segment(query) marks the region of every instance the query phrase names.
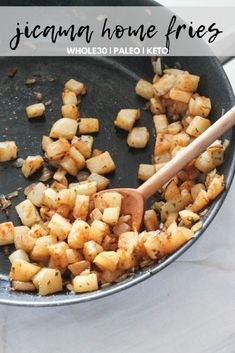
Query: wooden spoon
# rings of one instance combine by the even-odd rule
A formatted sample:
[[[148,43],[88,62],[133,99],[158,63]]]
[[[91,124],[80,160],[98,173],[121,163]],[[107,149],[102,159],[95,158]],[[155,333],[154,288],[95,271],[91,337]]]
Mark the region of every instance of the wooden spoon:
[[[121,188],[106,190],[104,190],[94,195],[96,197],[102,193],[116,191],[123,195],[122,207],[121,214],[128,214],[132,216],[132,220],[133,228],[138,231],[140,228],[142,223],[145,205],[146,200],[159,190],[162,186],[172,178],[190,162],[195,158],[209,146],[218,138],[221,136],[230,128],[235,124],[235,106],[226,113],[205,131],[191,143],[181,151],[171,160],[137,189],[127,188]]]

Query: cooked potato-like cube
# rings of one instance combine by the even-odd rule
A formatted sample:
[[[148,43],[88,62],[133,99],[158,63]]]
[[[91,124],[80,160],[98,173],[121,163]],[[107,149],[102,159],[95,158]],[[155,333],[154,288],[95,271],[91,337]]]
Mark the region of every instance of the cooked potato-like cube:
[[[174,85],[174,88],[184,91],[189,92],[195,92],[197,89],[200,78],[199,76],[194,75],[187,73],[189,72],[184,72],[183,74],[179,75],[177,75]]]
[[[192,93],[179,90],[180,89],[172,88],[169,93],[169,98],[173,100],[178,101],[185,103],[188,103],[191,97]]]
[[[200,219],[200,216],[197,214],[191,211],[187,210],[183,210],[179,212],[179,216],[180,216],[186,227],[187,226],[191,226],[193,222],[194,223]]]
[[[174,85],[175,80],[175,76],[173,75],[164,74],[157,82],[153,84],[153,88],[156,95],[158,96],[162,96],[169,92],[170,90]]]
[[[91,173],[88,178],[88,182],[96,182],[97,190],[98,191],[100,191],[106,189],[106,188],[109,184],[110,180],[107,178],[103,176],[96,173]]]
[[[95,133],[99,131],[99,120],[96,118],[81,118],[79,121],[79,134],[84,134]]]
[[[75,262],[69,265],[68,268],[72,273],[75,276],[79,275],[86,270],[90,270],[91,266],[90,262],[85,260],[82,260]]]
[[[44,296],[45,295],[51,294],[62,291],[63,287],[62,286],[62,280],[60,271],[56,269],[42,268],[32,279],[33,283],[37,289],[39,294],[40,295]]]
[[[183,227],[177,227],[177,224],[174,232],[170,232],[170,234],[162,232],[151,232],[144,243],[144,245],[147,255],[152,259],[159,259],[165,256],[170,254],[176,250],[186,242],[193,237],[194,233],[187,228]],[[172,223],[171,227],[174,224]]]
[[[97,194],[94,200],[95,207],[99,209],[102,213],[103,212],[105,208],[116,207],[117,207],[121,208],[123,196],[120,193],[112,191],[108,191],[98,195]]]
[[[60,138],[52,143],[47,147],[46,154],[49,160],[55,161],[58,160],[64,156],[68,150],[69,150],[70,146],[69,142],[64,138]]]
[[[17,259],[13,261],[9,275],[10,279],[13,280],[17,281],[30,282],[35,274],[39,272],[40,271],[40,267],[36,265],[30,263],[26,261],[19,259]]]
[[[21,220],[22,224],[29,227],[35,224],[35,223],[39,223],[41,219],[36,208],[30,200],[26,199],[15,207],[19,217]]]
[[[43,226],[39,224],[36,224],[32,226],[29,232],[29,235],[34,238],[38,238],[44,236],[48,234],[48,232]]]
[[[39,183],[33,185],[28,194],[27,195],[27,199],[29,199],[32,203],[34,205],[38,207],[40,207],[42,205],[43,193],[46,189],[46,187],[43,183],[39,182]]]
[[[168,69],[164,69],[163,72],[165,74],[179,76],[177,75],[182,75],[182,74],[186,72],[184,71],[179,69],[171,68],[166,68]]]
[[[207,195],[210,200],[214,200],[224,189],[225,185],[224,179],[224,175],[219,175],[221,176],[215,176],[212,180],[207,190]]]
[[[166,187],[164,193],[164,197],[166,201],[168,201],[176,198],[180,195],[180,191],[175,181],[176,180],[173,180],[169,182]]]
[[[92,223],[94,220],[98,220],[101,221],[102,219],[102,215],[101,211],[97,208],[95,208],[90,212],[89,217],[89,219]]]
[[[84,256],[87,261],[92,262],[99,253],[103,251],[103,249],[101,245],[92,240],[90,240],[84,244],[83,251]]]
[[[76,218],[74,219],[79,218],[83,220],[86,221],[88,215],[89,207],[89,200],[90,200],[89,196],[85,195],[77,195],[74,208],[73,211],[73,217]]]
[[[47,222],[45,221],[50,221],[53,216],[56,212],[55,210],[52,210],[47,207],[43,206],[40,209],[40,215],[43,220],[43,221]]]
[[[73,290],[77,293],[87,292],[94,291],[98,289],[98,282],[97,275],[93,273],[86,276],[79,275],[74,278],[73,281]]]
[[[27,116],[30,120],[30,118],[40,117],[44,114],[45,110],[45,105],[42,103],[37,103],[26,107],[26,112]]]
[[[72,264],[77,262],[83,259],[83,256],[80,254],[78,250],[68,248],[68,249],[65,250],[67,258],[68,264]]]
[[[65,171],[71,175],[76,176],[79,170],[79,166],[78,166],[76,161],[70,156],[68,154],[60,161],[60,165],[63,169],[67,170]]]
[[[0,142],[0,162],[3,162],[13,160],[17,158],[17,153],[18,149],[14,141],[3,141],[5,142]]]
[[[74,137],[71,143],[84,157],[85,159],[90,158],[92,150],[93,142],[94,139],[93,136],[86,135],[82,135],[79,137]]]
[[[138,179],[143,180],[141,181],[146,181],[148,179],[153,175],[155,174],[155,167],[154,165],[146,164],[141,164],[139,165],[138,174]]]
[[[159,229],[159,221],[156,212],[152,209],[148,209],[150,210],[146,210],[144,214],[144,224],[147,231],[152,231],[157,230],[158,227]]]
[[[172,212],[170,213],[169,213],[164,224],[165,228],[168,228],[171,224],[176,222],[178,218],[178,212]]]
[[[157,134],[160,133],[162,133],[163,134],[168,132],[168,120],[166,115],[164,114],[158,114],[160,115],[155,115],[153,116],[153,120],[155,128]]]
[[[105,208],[103,212],[102,220],[106,223],[110,225],[115,225],[118,221],[120,214],[120,207],[113,207],[109,208]]]
[[[200,116],[204,118],[206,118],[209,114],[211,110],[211,103],[210,99],[203,96],[198,96],[194,98],[192,98],[190,99],[188,107],[187,115],[196,116]]]
[[[24,161],[22,167],[22,172],[25,177],[26,178],[27,178],[33,174],[42,167],[43,163],[44,163],[43,158],[39,155],[35,156],[28,156]]]
[[[73,138],[76,134],[78,126],[78,122],[72,119],[68,118],[62,118],[58,120],[53,124],[53,125],[50,132],[50,137],[53,138],[65,138],[69,140],[73,139]]]
[[[12,222],[7,222],[0,224],[0,245],[4,245],[11,244],[14,242],[14,227]]]
[[[44,262],[48,261],[50,253],[49,252],[49,246],[56,243],[56,238],[55,236],[47,235],[48,236],[43,236],[39,238],[37,238],[34,246],[30,255],[31,259],[34,261],[40,262]]]
[[[73,249],[76,249],[83,248],[84,243],[88,241],[89,239],[89,232],[90,226],[85,221],[77,219],[73,224],[70,232],[68,236],[68,242],[69,246]]]
[[[199,116],[195,116],[189,125],[186,130],[187,133],[192,136],[197,137],[201,134],[207,129],[209,128],[211,124],[210,120],[203,118]]]
[[[73,183],[69,185],[69,188],[74,191],[77,195],[82,195],[91,196],[97,192],[97,183],[95,182],[88,182],[86,183]]]
[[[140,79],[137,83],[135,89],[136,94],[144,98],[149,100],[150,99],[153,97],[153,88],[152,83],[149,82],[143,79]]]
[[[64,242],[59,242],[48,246],[48,250],[51,257],[56,268],[66,268],[68,265],[68,261],[66,251],[67,249],[68,251],[69,247],[67,243],[63,241]]]
[[[204,173],[207,173],[211,171],[215,168],[215,165],[214,160],[212,154],[208,151],[206,151],[197,157],[197,158],[194,164],[195,167],[200,171]]]
[[[61,167],[59,167],[56,171],[54,175],[53,174],[53,179],[54,179],[59,182],[61,182],[66,175],[67,174],[66,170],[65,170]]]
[[[197,196],[201,190],[205,190],[205,188],[204,184],[200,183],[196,183],[198,184],[193,185],[191,189],[191,193],[193,201],[195,201],[195,200]]]
[[[103,271],[106,270],[113,272],[117,269],[119,258],[118,254],[114,251],[104,251],[100,253],[95,257],[94,262],[97,267]]]
[[[12,281],[12,288],[17,291],[24,292],[34,292],[36,289],[33,283],[31,282],[14,281]]]
[[[190,136],[183,131],[173,136],[173,140],[172,142],[173,146],[178,146],[183,147],[187,146],[190,142]]]
[[[99,244],[101,244],[105,236],[109,234],[110,233],[109,226],[105,223],[100,220],[96,219],[91,223],[91,224],[89,232],[89,240],[92,240]],[[102,218],[102,213],[101,216]]]
[[[166,152],[170,150],[171,146],[172,146],[173,136],[169,134],[166,134],[158,133],[157,138],[155,143],[154,154],[155,155],[161,155]]]
[[[168,162],[171,158],[171,155],[169,151],[167,151],[162,153],[161,153],[157,155],[154,155],[153,160],[153,162],[155,163],[155,167],[156,169],[156,165],[161,164]],[[157,172],[157,169],[156,170]]]
[[[136,260],[134,256],[126,251],[127,250],[122,249],[118,249],[117,252],[117,253],[119,257],[118,268],[124,270],[128,270],[134,268],[136,264]]]
[[[57,205],[58,199],[58,193],[54,190],[51,188],[47,188],[43,193],[42,205],[47,207],[51,209],[56,209],[58,204]]]
[[[172,123],[168,125],[168,133],[174,135],[175,135],[182,131],[183,127],[181,123],[178,121],[173,123]]]
[[[190,208],[191,211],[193,212],[197,212],[204,208],[209,202],[210,201],[206,191],[202,189],[197,196],[192,205]]]
[[[65,89],[66,89],[73,92],[77,95],[82,94],[83,90],[84,92],[85,87],[86,86],[82,83],[73,79],[71,79],[65,83]]]
[[[19,250],[14,251],[9,257],[10,262],[12,263],[15,261],[13,260],[20,259],[24,261],[29,262],[30,262],[28,254],[23,250],[21,249],[17,249]]]
[[[86,165],[90,172],[93,173],[101,174],[106,174],[111,172],[115,170],[116,167],[114,162],[110,154],[107,151],[97,156],[86,160]]]
[[[77,105],[78,103],[77,97],[75,93],[67,89],[65,89],[62,93],[62,100],[64,105],[72,104]]]
[[[146,127],[135,127],[137,128],[133,128],[129,133],[127,139],[127,143],[130,147],[135,148],[142,148],[146,147],[150,137],[150,135]]]
[[[117,116],[114,122],[114,125],[118,128],[128,131],[130,131],[133,127],[136,121],[139,119],[140,115],[140,110],[138,109],[121,109],[117,115]]]
[[[58,240],[62,241],[66,239],[72,227],[68,220],[58,214],[55,213],[52,217],[48,225],[48,227],[50,230],[50,234],[56,236]]]
[[[75,204],[76,194],[73,189],[64,189],[60,191],[58,195],[58,205],[68,205],[71,210],[73,209]]]
[[[61,109],[62,116],[65,118],[69,118],[74,120],[78,120],[78,119],[80,115],[78,108],[75,104],[65,104],[67,105],[63,105]]]
[[[52,140],[49,136],[45,136],[45,134],[42,138],[41,147],[44,152],[46,152],[47,148],[48,148],[49,144],[53,143],[53,138]]]
[[[126,233],[122,233],[119,237],[118,243],[118,247],[123,249],[127,251],[128,253],[133,254],[137,246],[138,242],[138,233],[136,232],[124,232]]]
[[[29,233],[29,228],[25,226],[19,226],[14,228],[14,240],[15,248],[23,250],[28,253],[32,250],[35,244],[36,240],[36,239],[32,237]]]
[[[163,114],[165,113],[165,108],[160,98],[158,97],[154,97],[150,99],[150,111],[154,114],[158,114],[156,115]]]

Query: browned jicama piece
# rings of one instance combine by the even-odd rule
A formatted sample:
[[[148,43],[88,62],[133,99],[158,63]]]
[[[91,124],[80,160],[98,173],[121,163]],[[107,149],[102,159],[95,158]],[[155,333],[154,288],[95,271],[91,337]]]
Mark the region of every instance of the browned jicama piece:
[[[99,267],[102,271],[104,270],[108,270],[112,272],[114,272],[117,268],[119,258],[118,254],[114,251],[104,251],[100,253],[95,257],[94,262],[98,268]]]
[[[78,103],[77,97],[75,93],[71,91],[70,91],[67,89],[65,89],[62,93],[62,100],[64,105],[73,104],[77,105]]]
[[[86,182],[84,183],[72,183],[69,185],[69,189],[73,190],[77,195],[84,195],[91,196],[97,192],[97,183],[95,182]]]
[[[41,182],[36,184],[31,184],[31,186],[27,193],[27,199],[29,199],[35,206],[39,207],[42,205],[43,193],[46,189],[46,186],[42,183]]]
[[[179,75],[177,75],[174,85],[174,88],[184,91],[189,92],[195,92],[197,89],[200,78],[200,77],[195,75],[189,74],[186,70],[183,74]]]
[[[153,84],[154,93],[158,96],[162,96],[166,94],[166,93],[170,91],[170,89],[174,86],[175,80],[175,76],[173,75],[168,75],[166,74],[160,78],[157,82]]]
[[[94,262],[93,261],[98,254],[103,251],[103,249],[101,245],[92,240],[90,240],[84,244],[83,250],[83,254],[86,260],[90,262]]]
[[[135,89],[136,94],[146,99],[151,99],[153,96],[153,90],[152,83],[149,82],[143,79],[140,79],[137,83]]]
[[[50,230],[50,234],[56,236],[58,240],[60,240],[61,241],[66,239],[72,227],[68,220],[58,214],[55,213],[52,217],[48,225],[48,226]]]
[[[16,281],[12,281],[12,288],[17,291],[28,292],[34,292],[36,289],[33,283],[31,282]]]
[[[74,146],[84,157],[85,159],[90,158],[92,150],[93,142],[94,139],[93,136],[86,135],[82,135],[79,137],[75,136],[71,142],[72,146]]]
[[[75,79],[71,79],[65,83],[65,89],[66,89],[73,92],[77,95],[81,94],[83,93],[85,89],[85,85],[81,82],[74,80]]]
[[[152,209],[148,210],[146,210],[144,214],[144,224],[147,231],[153,231],[159,228],[159,221],[156,212]]]
[[[56,269],[42,268],[32,279],[33,283],[37,289],[40,296],[41,295],[46,295],[62,291],[63,287],[62,286],[62,280],[60,271]]]
[[[26,253],[30,253],[32,250],[35,244],[36,240],[36,238],[33,238],[29,233],[30,230],[29,227],[25,226],[18,226],[14,228],[14,244],[16,249],[25,251]]]
[[[90,199],[89,196],[85,195],[77,195],[76,197],[75,204],[73,210],[73,216],[75,219],[79,218],[85,221],[86,221],[88,215],[89,207],[89,203]]]
[[[24,176],[27,178],[33,174],[42,167],[42,166],[44,162],[43,158],[39,155],[35,156],[28,156],[24,161],[21,169]]]
[[[26,108],[26,112],[27,116],[30,120],[30,118],[40,117],[44,114],[45,110],[45,105],[42,103],[37,103],[32,105],[31,105],[27,107]]]
[[[5,245],[10,244],[14,242],[14,227],[12,222],[7,222],[0,224],[0,245]]]
[[[106,208],[118,207],[121,209],[123,196],[119,193],[114,191],[108,191],[100,194],[95,195],[94,199],[94,203],[95,207],[99,209],[102,213]]]
[[[9,276],[11,280],[21,281],[26,282],[30,282],[34,276],[34,275],[40,271],[40,267],[38,266],[25,261],[23,260],[18,259],[14,260],[12,264],[11,269]]]
[[[161,114],[165,113],[165,108],[160,98],[158,97],[154,97],[150,99],[150,111],[154,114]]]
[[[188,103],[191,97],[192,93],[183,91],[180,90],[175,88],[171,88],[171,90],[169,92],[169,98],[173,100],[182,102],[183,103]]]
[[[65,104],[67,105],[63,105],[61,109],[62,116],[65,118],[69,118],[71,119],[78,120],[78,119],[80,115],[78,108],[75,104]]]
[[[107,151],[95,157],[89,158],[91,159],[86,160],[86,165],[90,172],[93,173],[101,174],[106,174],[111,172],[115,170],[116,167],[114,162],[112,159],[111,155]]]
[[[35,224],[35,223],[39,223],[41,219],[36,208],[32,203],[30,200],[26,199],[15,207],[19,217],[24,226],[31,226]]]
[[[61,159],[66,153],[69,150],[70,146],[69,142],[64,138],[61,138],[56,141],[52,142],[54,143],[49,144],[46,150],[46,155],[49,160],[55,161]]]
[[[75,120],[68,118],[62,118],[58,120],[53,124],[53,125],[50,132],[50,137],[53,138],[65,138],[69,140],[71,140],[76,134],[78,126],[78,122]]]
[[[187,126],[186,132],[190,135],[196,137],[197,137],[201,134],[207,129],[209,128],[211,124],[210,120],[203,118],[199,116],[195,116],[192,120],[188,127]]]
[[[23,260],[27,262],[30,262],[29,256],[28,255],[24,250],[20,249],[19,250],[15,250],[9,257],[10,262],[13,263],[14,260],[19,259]]]
[[[74,249],[78,249],[83,248],[85,241],[86,243],[89,239],[89,230],[90,226],[84,221],[77,219],[73,224],[70,232],[68,236],[68,244],[70,248]]]
[[[138,174],[138,179],[143,180],[141,181],[145,181],[151,177],[155,172],[155,167],[154,165],[146,164],[141,164],[139,165]]]
[[[200,116],[206,118],[209,114],[211,110],[211,102],[209,98],[202,96],[195,96],[197,97],[192,97],[189,102],[187,113],[187,115],[196,116]]]
[[[133,128],[129,133],[127,139],[127,143],[130,147],[135,148],[145,148],[149,140],[150,136],[150,135],[146,127],[135,127],[137,128]]]
[[[3,141],[5,142],[0,142],[0,162],[3,162],[13,160],[17,158],[17,153],[18,149],[16,145],[15,141]]]
[[[103,190],[106,189],[110,181],[109,179],[103,176],[96,173],[91,173],[88,178],[88,182],[96,182],[97,184],[97,191]]]
[[[45,136],[45,134],[42,138],[42,140],[41,147],[44,152],[46,152],[47,148],[48,148],[49,144],[53,143],[53,139],[48,136]]]
[[[117,115],[117,116],[114,122],[114,125],[119,128],[128,131],[130,131],[133,127],[136,121],[139,119],[140,115],[140,110],[138,109],[121,109]]]
[[[36,239],[35,242],[35,244],[30,254],[30,256],[33,261],[40,262],[47,262],[49,259],[50,254],[49,251],[49,246],[56,243],[56,237],[51,235],[47,235]]]
[[[98,289],[98,281],[97,276],[95,273],[91,273],[91,274],[85,276],[81,275],[76,276],[73,280],[73,290],[77,293],[88,292],[93,291]]]
[[[161,114],[159,115],[154,115],[153,118],[155,129],[157,134],[160,133],[167,133],[168,131],[168,120],[166,115],[165,114]]]
[[[64,169],[70,174],[74,176],[76,176],[79,170],[83,169],[85,165],[85,159],[83,155],[74,147],[72,146],[67,152],[63,159],[61,160],[60,165]]]
[[[96,118],[81,118],[79,121],[78,125],[79,127],[79,134],[84,134],[95,133],[99,131],[99,120]]]
[[[75,276],[79,275],[81,273],[85,270],[90,270],[91,266],[90,262],[85,260],[80,260],[82,261],[78,261],[73,263],[68,266],[68,268],[72,273]]]

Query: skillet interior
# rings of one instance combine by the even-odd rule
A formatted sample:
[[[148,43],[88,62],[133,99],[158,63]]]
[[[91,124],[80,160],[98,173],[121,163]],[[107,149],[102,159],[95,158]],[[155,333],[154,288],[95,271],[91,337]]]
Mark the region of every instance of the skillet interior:
[[[60,117],[61,93],[65,81],[71,77],[78,78],[85,82],[88,87],[88,94],[82,99],[81,110],[82,116],[94,116],[100,119],[101,130],[95,139],[95,146],[110,151],[117,165],[117,172],[111,176],[111,186],[121,186],[136,187],[138,183],[136,176],[138,164],[141,162],[150,163],[153,146],[153,126],[150,112],[143,111],[139,124],[147,126],[152,136],[151,142],[145,150],[129,151],[126,141],[126,133],[115,130],[113,124],[113,120],[119,109],[126,107],[143,107],[145,101],[135,95],[134,86],[139,77],[151,79],[152,73],[150,59],[142,57],[136,58],[79,58],[71,57],[65,58],[2,58],[0,68],[0,132],[1,140],[8,139],[14,139],[20,148],[20,157],[41,153],[40,148],[41,135],[49,133],[51,124]],[[0,302],[5,303],[23,305],[58,305],[89,300],[113,293],[136,283],[159,271],[171,262],[191,245],[199,237],[215,215],[225,196],[226,190],[218,201],[213,203],[206,217],[203,229],[195,238],[166,260],[140,272],[123,282],[90,294],[78,295],[59,294],[43,298],[36,295],[9,292],[9,283],[6,277],[9,269],[9,263],[4,250],[0,249],[1,278],[0,285]],[[183,69],[187,69],[191,72],[202,76],[199,92],[210,97],[213,103],[213,109],[210,119],[215,120],[220,116],[222,109],[228,110],[234,102],[232,91],[224,72],[215,58],[190,58],[186,57],[176,58],[170,57],[163,60],[164,64],[171,66],[180,65]],[[12,167],[12,162],[0,164],[0,192],[5,194],[15,190],[19,187],[28,185],[37,179],[38,175],[29,180],[25,180],[18,169]],[[35,101],[34,91],[41,91],[46,100],[52,100],[52,104],[47,110],[46,119],[40,119],[29,122],[25,115],[25,106]],[[234,140],[235,129],[226,135],[231,141],[224,165],[220,170],[225,173],[227,189],[230,186],[234,169]],[[30,88],[24,85],[25,79],[36,76],[37,84]],[[13,66],[18,66],[18,72],[13,79],[8,78],[6,73]],[[19,224],[13,206],[9,216],[15,224]],[[21,196],[13,200],[14,205],[24,198],[21,192]],[[7,220],[1,212],[0,223]],[[48,77],[56,78],[52,83]]]

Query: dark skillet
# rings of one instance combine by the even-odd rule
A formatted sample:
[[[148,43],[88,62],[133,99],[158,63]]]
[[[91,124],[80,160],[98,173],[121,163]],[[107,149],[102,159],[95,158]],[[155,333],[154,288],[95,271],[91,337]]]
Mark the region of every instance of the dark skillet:
[[[88,94],[82,99],[81,110],[82,116],[94,116],[100,119],[101,130],[95,139],[95,147],[109,150],[117,165],[117,172],[111,176],[111,187],[138,187],[138,181],[136,177],[138,164],[142,162],[146,163],[150,162],[153,148],[153,127],[151,115],[148,111],[142,111],[141,123],[147,126],[152,136],[151,142],[145,150],[137,151],[129,151],[126,142],[126,134],[115,130],[113,126],[113,120],[117,112],[123,107],[144,107],[145,101],[135,95],[134,90],[136,82],[140,77],[151,80],[153,74],[150,61],[148,57],[98,58],[60,57],[36,58],[0,58],[0,140],[14,139],[20,148],[19,156],[23,158],[29,155],[41,153],[40,148],[41,135],[49,133],[51,124],[60,117],[61,93],[65,81],[72,77],[85,82],[88,87]],[[231,140],[224,165],[220,168],[220,172],[225,174],[226,182],[226,190],[211,206],[204,220],[203,228],[195,238],[190,241],[163,262],[142,270],[122,282],[89,294],[77,295],[62,293],[47,297],[10,291],[10,284],[7,278],[9,270],[9,262],[5,251],[0,248],[0,303],[30,306],[47,306],[78,303],[103,297],[120,291],[140,282],[163,269],[177,258],[199,238],[213,219],[221,206],[231,184],[235,167],[235,154],[234,150],[235,128],[224,136]],[[163,59],[163,63],[171,67],[178,65],[182,68],[201,76],[199,93],[208,96],[212,99],[213,107],[210,118],[214,121],[219,118],[223,110],[227,111],[235,102],[232,90],[225,73],[219,61],[214,57],[169,57]],[[24,187],[36,180],[38,175],[28,181],[23,178],[20,171],[12,166],[12,163],[5,163],[0,165],[0,193],[6,194],[15,190],[19,187]],[[25,107],[35,101],[34,91],[41,91],[46,100],[52,100],[52,104],[46,110],[46,119],[29,122],[25,115]],[[127,2],[121,1],[118,5],[143,5],[152,6],[157,3],[150,1]],[[25,79],[33,77],[37,78],[37,84],[30,88],[24,85]],[[14,78],[7,78],[7,71],[17,65],[18,71]],[[19,224],[13,206],[10,212],[10,218],[15,224]],[[71,5],[88,5],[83,1],[65,3]],[[14,205],[24,199],[22,192],[19,197],[13,200]],[[114,1],[103,1],[102,5],[117,5]],[[6,217],[1,212],[0,222],[6,221]],[[101,5],[101,1],[92,1],[92,5]],[[58,1],[51,1],[50,5],[59,5]],[[8,5],[14,5],[13,1],[8,1]],[[30,1],[31,6],[39,3]],[[52,82],[48,77],[56,78]]]

